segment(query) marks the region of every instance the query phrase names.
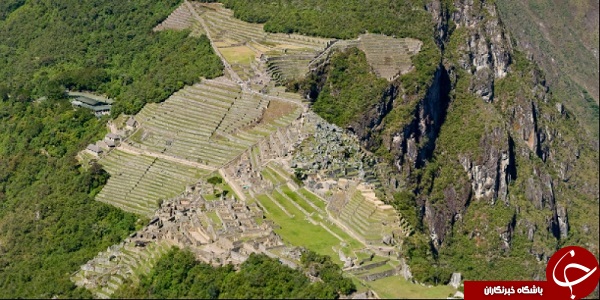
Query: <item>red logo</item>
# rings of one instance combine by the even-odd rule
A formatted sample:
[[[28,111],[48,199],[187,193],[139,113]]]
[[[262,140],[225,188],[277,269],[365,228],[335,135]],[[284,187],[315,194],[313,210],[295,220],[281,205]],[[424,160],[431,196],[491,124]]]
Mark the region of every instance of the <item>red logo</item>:
[[[584,248],[576,246],[568,246],[559,250],[550,258],[546,270],[546,281],[561,288],[553,288],[558,294],[554,295],[556,299],[579,299],[587,296],[591,293],[599,283],[600,273],[598,262],[593,254]]]

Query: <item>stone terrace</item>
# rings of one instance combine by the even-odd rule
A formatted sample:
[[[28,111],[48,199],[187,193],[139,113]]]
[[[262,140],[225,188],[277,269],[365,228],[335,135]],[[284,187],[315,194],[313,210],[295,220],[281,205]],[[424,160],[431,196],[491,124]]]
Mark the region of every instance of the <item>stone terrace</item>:
[[[290,34],[268,33],[264,31],[262,24],[253,24],[234,18],[233,11],[226,9],[220,4],[207,4],[196,2],[191,2],[198,13],[205,21],[210,29],[211,35],[216,41],[228,39],[234,40],[240,43],[252,41],[258,42],[270,47],[274,45],[282,45],[287,48],[298,48],[311,49],[317,51],[321,51],[330,40],[321,38],[304,36],[295,34]]]
[[[153,31],[174,30],[184,30],[188,29],[192,30],[191,36],[199,36],[205,33],[204,31],[199,23],[194,17],[188,7],[183,3],[175,10],[162,22],[153,29]]]
[[[97,196],[96,200],[111,204],[127,211],[143,215],[150,215],[156,210],[158,201],[170,198],[184,190],[186,185],[197,181],[204,172],[197,169],[147,156],[131,154],[118,150],[113,150],[98,161],[108,172],[111,176],[107,183]]]
[[[267,62],[268,68],[268,72],[275,81],[281,84],[291,80],[295,80],[303,78],[309,71],[308,65],[315,57],[315,52],[297,51],[288,51],[286,54],[278,56],[269,57]]]
[[[392,206],[388,205],[377,199],[373,190],[362,184],[357,185],[359,186],[349,188],[348,192],[342,193],[346,196],[333,197],[330,201],[327,208],[333,215],[357,234],[363,237],[366,243],[372,245],[390,245],[392,237],[401,238],[409,235],[413,228],[397,214],[399,213]]]
[[[354,40],[338,40],[332,43],[320,54],[309,63],[309,68],[313,70],[328,59],[334,51],[344,51],[352,47],[357,47],[366,54],[367,61],[374,70],[377,75],[388,80],[393,80],[400,74],[408,73],[412,68],[412,64],[411,57],[419,52],[423,43],[419,40],[408,38],[397,38],[379,34],[363,34]]]
[[[175,157],[215,167],[220,167],[231,160],[260,139],[268,135],[279,127],[288,124],[299,115],[300,106],[294,113],[282,116],[278,119],[268,123],[259,123],[263,113],[268,107],[270,101],[260,94],[246,91],[242,92],[242,88],[223,78],[216,80],[203,80],[202,83],[187,87],[177,92],[164,102],[160,104],[147,105],[136,117],[143,128],[129,140],[130,144],[141,149],[165,154]]]
[[[383,78],[392,79],[400,73],[408,73],[412,67],[411,56],[419,52],[422,42],[414,39],[406,38],[400,39],[379,34],[364,34],[359,37],[359,49],[365,52],[368,62],[374,69],[376,74]]]
[[[131,281],[138,284],[140,275],[148,274],[160,256],[168,251],[169,245],[163,242],[156,243],[140,244],[129,242],[124,242],[120,244],[111,246],[106,251],[98,253],[96,257],[85,264],[70,278],[77,286],[84,287],[92,292],[96,298],[105,299],[110,299],[111,295],[126,281]]]

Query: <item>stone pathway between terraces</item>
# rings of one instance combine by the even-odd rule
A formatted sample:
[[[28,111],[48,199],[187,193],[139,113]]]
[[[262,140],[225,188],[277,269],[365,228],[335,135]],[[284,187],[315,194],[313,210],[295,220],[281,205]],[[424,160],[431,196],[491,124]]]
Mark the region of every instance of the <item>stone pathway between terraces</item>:
[[[143,150],[130,146],[126,144],[122,143],[115,149],[128,153],[138,155],[144,155],[161,159],[197,168],[210,171],[214,171],[218,169],[217,168],[206,165],[200,163],[194,162],[179,158],[164,154]]]

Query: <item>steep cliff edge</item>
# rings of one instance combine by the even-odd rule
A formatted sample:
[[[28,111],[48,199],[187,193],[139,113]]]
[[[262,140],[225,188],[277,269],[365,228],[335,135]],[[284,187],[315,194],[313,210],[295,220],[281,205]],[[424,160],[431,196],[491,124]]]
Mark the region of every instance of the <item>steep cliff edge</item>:
[[[430,2],[424,7],[432,16],[434,38],[442,57],[428,84],[416,86],[404,76],[391,83],[366,106],[359,115],[348,120],[346,127],[357,134],[363,145],[387,161],[394,169],[393,178],[386,178],[393,202],[404,215],[417,215],[417,224],[411,224],[420,231],[406,241],[406,253],[417,280],[435,282],[448,280],[451,272],[462,272],[467,279],[542,278],[546,259],[560,246],[570,244],[582,245],[598,255],[598,191],[597,142],[580,127],[573,113],[565,108],[563,99],[555,97],[541,70],[513,44],[503,25],[494,1],[459,0]],[[314,96],[326,91],[331,68],[320,68],[312,90]]]
[[[564,106],[576,113],[580,124],[598,139],[599,122],[598,117],[598,104],[599,58],[598,54],[599,36],[599,2],[592,0],[580,0],[576,1],[560,0],[539,0],[533,1],[511,0],[497,1],[501,16],[518,48],[523,50],[528,56],[537,62],[544,71],[554,94],[564,98]]]
[[[484,267],[470,272],[469,267],[485,262],[497,270],[494,277],[505,278],[520,265],[526,270],[513,274],[522,278],[543,278],[544,261],[556,248],[566,244],[581,244],[598,254],[598,193],[597,166],[598,158],[593,139],[586,136],[573,117],[572,113],[566,110],[559,99],[554,98],[539,68],[512,46],[492,1],[461,0],[427,5],[437,27],[439,45],[443,54],[443,64],[451,80],[450,99],[446,120],[442,125],[434,153],[424,168],[431,178],[416,173],[417,191],[419,195],[424,224],[439,265],[461,270],[468,277],[489,278]],[[459,251],[472,252],[476,258],[471,261],[459,259]],[[410,136],[405,132],[398,132],[397,137]],[[464,189],[465,182],[471,185],[470,192]],[[437,103],[426,97],[421,102]],[[570,223],[577,219],[578,227]],[[462,166],[463,174],[455,168]],[[400,155],[398,162],[404,161]]]

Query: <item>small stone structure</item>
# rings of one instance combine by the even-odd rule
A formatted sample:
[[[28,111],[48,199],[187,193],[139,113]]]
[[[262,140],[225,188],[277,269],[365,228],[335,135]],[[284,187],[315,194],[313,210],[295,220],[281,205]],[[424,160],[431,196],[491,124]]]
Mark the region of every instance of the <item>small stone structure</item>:
[[[100,147],[95,144],[89,144],[86,149],[88,152],[97,157],[101,155],[103,152],[103,151]]]
[[[461,273],[453,273],[451,277],[450,282],[447,284],[457,289],[461,285],[462,277],[461,278]]]
[[[108,147],[114,147],[118,145],[118,144],[121,140],[121,136],[120,136],[117,134],[111,133],[107,133],[104,139],[104,141]]]
[[[133,130],[137,128],[138,124],[138,122],[133,118],[135,117],[130,117],[125,123],[127,131],[128,130]]]

